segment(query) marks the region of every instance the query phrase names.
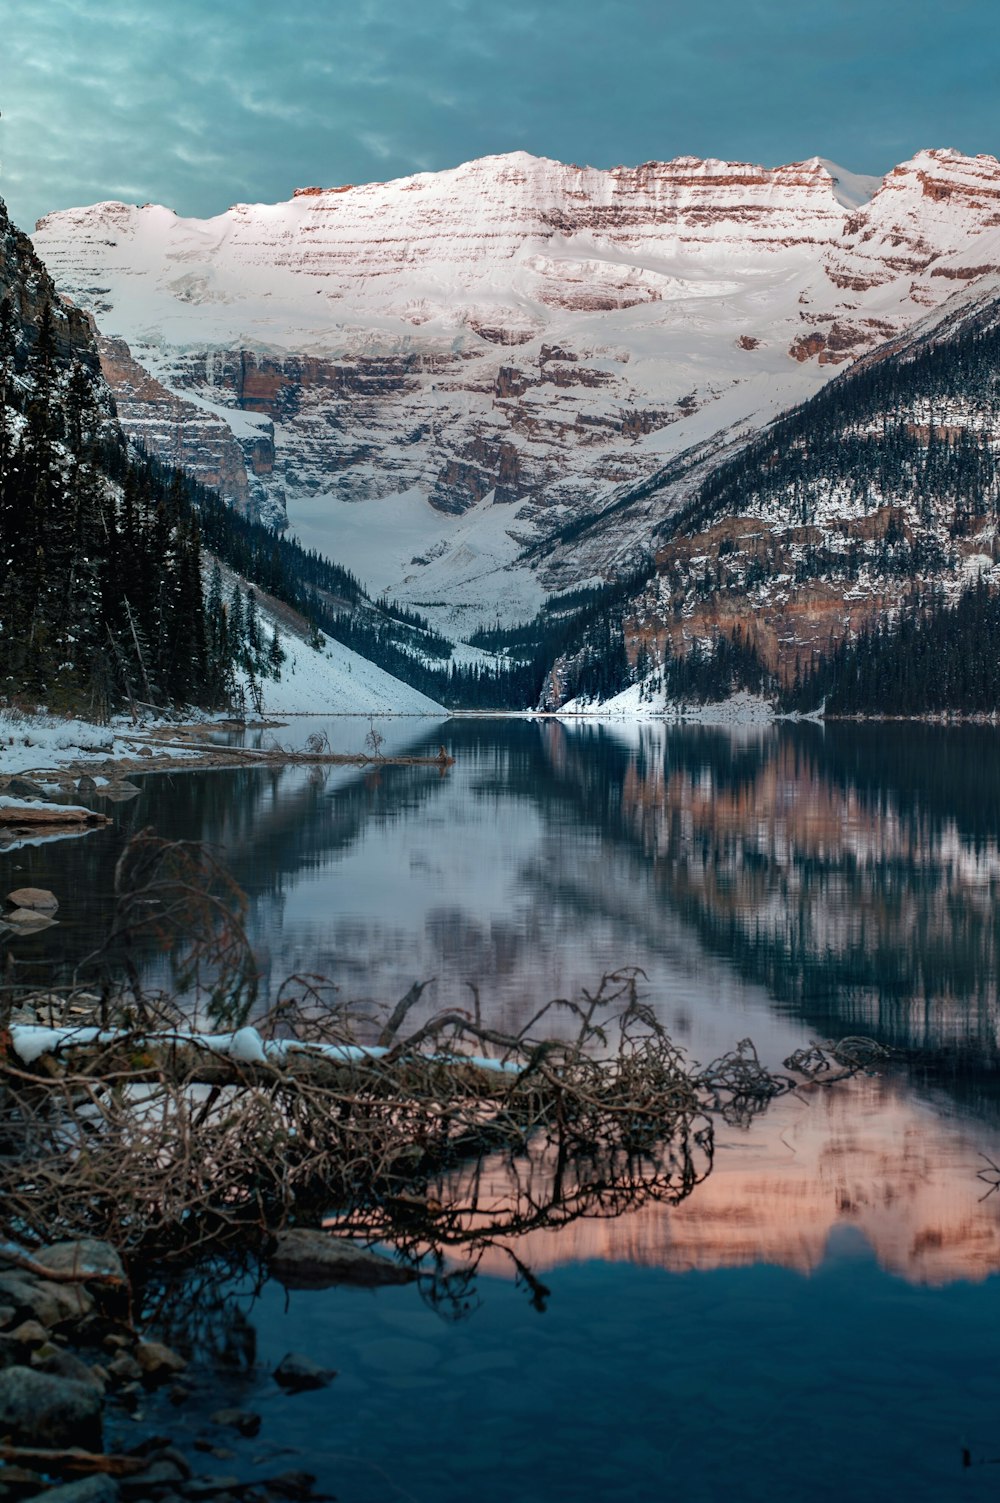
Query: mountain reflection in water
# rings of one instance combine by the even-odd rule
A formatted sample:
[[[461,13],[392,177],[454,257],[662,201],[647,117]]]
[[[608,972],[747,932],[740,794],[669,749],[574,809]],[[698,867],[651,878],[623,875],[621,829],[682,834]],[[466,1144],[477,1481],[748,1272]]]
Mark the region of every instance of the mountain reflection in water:
[[[111,809],[115,825],[84,840],[0,854],[0,879],[52,888],[60,898],[59,926],[42,936],[6,938],[17,974],[31,981],[73,972],[110,910],[114,864],[128,835],[149,824],[165,837],[204,840],[220,851],[250,898],[248,929],[268,988],[295,971],[326,974],[362,1008],[393,1003],[415,979],[433,977],[423,1013],[469,1003],[475,985],[487,1021],[515,1029],[549,997],[573,995],[623,963],[644,968],[649,1000],[677,1040],[703,1061],[751,1035],[770,1066],[811,1039],[863,1032],[907,1052],[905,1069],[778,1102],[744,1134],[728,1130],[708,1180],[681,1206],[534,1235],[531,1254],[545,1265],[576,1257],[628,1258],[678,1269],[776,1261],[804,1271],[818,1266],[833,1228],[847,1222],[864,1233],[884,1267],[924,1283],[981,1278],[1000,1265],[997,1198],[979,1203],[981,1152],[1000,1160],[998,969],[1000,853],[1000,739],[990,727],[801,726],[722,729],[473,720],[393,723],[397,749],[435,755],[442,740],[457,762],[445,776],[427,767],[242,769],[144,778],[142,797]],[[304,719],[275,734],[287,744],[321,726],[340,750],[361,745],[366,727]],[[145,962],[150,979],[167,980],[166,962],[150,952]]]
[[[958,1280],[981,1281],[1000,1269],[1000,1215],[979,1173],[985,1136],[962,1127],[907,1094],[896,1081],[861,1077],[827,1089],[815,1088],[774,1101],[746,1133],[718,1124],[712,1170],[678,1206],[651,1204],[620,1218],[578,1220],[556,1230],[533,1230],[517,1240],[517,1256],[536,1273],[570,1262],[600,1258],[681,1272],[743,1267],[766,1263],[808,1274],[822,1267],[832,1240],[847,1226],[866,1242],[880,1267],[915,1284],[939,1286]],[[480,1202],[502,1206],[507,1190],[507,1168],[499,1159],[484,1170]],[[511,1273],[510,1260],[492,1248],[478,1265],[483,1272]],[[998,1154],[998,1138],[990,1135],[992,1152]],[[454,1182],[441,1194],[450,1200]]]

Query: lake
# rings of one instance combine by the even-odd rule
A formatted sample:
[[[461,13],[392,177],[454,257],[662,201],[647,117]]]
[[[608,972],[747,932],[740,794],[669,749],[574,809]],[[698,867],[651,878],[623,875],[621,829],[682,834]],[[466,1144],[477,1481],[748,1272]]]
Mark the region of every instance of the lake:
[[[204,1400],[176,1412],[193,1441],[223,1400],[257,1407],[265,1418],[259,1439],[207,1469],[252,1476],[254,1460],[290,1447],[285,1465],[308,1466],[343,1503],[676,1499],[987,1498],[1000,1478],[1000,1197],[978,1173],[1000,1160],[1000,736],[987,727],[816,724],[720,729],[471,718],[385,721],[386,752],[452,753],[454,767],[247,768],[143,777],[138,798],[111,807],[114,825],[84,838],[0,852],[4,887],[50,886],[61,899],[58,928],[6,942],[21,977],[66,976],[92,948],[110,909],[114,864],[127,836],[141,828],[213,844],[249,897],[249,929],[267,988],[294,972],[324,973],[359,1008],[395,1002],[415,980],[429,980],[424,1011],[469,1004],[475,987],[486,1020],[515,1029],[548,998],[577,995],[620,966],[641,966],[644,994],[685,1051],[703,1063],[749,1036],[771,1067],[811,1041],[866,1034],[901,1052],[882,1072],[782,1097],[746,1128],[719,1122],[713,1171],[684,1202],[533,1233],[517,1242],[516,1255],[549,1290],[538,1301],[501,1248],[484,1257],[464,1308],[428,1299],[427,1285],[366,1292],[213,1289],[200,1311],[234,1359],[202,1375]],[[330,1388],[289,1398],[276,1389],[269,1370],[291,1348],[339,1370]],[[256,736],[298,745],[320,725],[337,751],[361,748],[368,722],[298,720]],[[165,1313],[164,1330],[183,1339],[184,1313]],[[148,975],[167,980],[164,958],[147,956]]]

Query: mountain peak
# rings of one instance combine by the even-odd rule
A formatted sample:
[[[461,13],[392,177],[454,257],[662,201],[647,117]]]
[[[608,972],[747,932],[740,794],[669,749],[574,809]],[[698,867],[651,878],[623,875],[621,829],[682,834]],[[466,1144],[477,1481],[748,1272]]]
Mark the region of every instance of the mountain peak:
[[[686,451],[721,444],[817,389],[837,368],[903,332],[1000,261],[1000,161],[946,150],[921,152],[880,181],[817,157],[773,167],[690,156],[608,169],[565,164],[517,150],[390,182],[300,190],[284,204],[241,204],[209,220],[179,219],[163,210],[111,204],[47,216],[35,240],[60,285],[157,378],[159,393],[119,378],[122,412],[146,445],[219,477],[219,452],[206,441],[196,457],[183,448],[192,404],[228,428],[248,461],[245,491],[272,518],[287,504],[292,525],[327,508],[331,535],[361,537],[358,501],[380,501],[397,520],[376,564],[368,538],[344,561],[374,585],[413,601],[453,596],[459,569],[476,610],[533,611],[538,583],[508,593],[509,575],[495,574],[497,597],[485,600],[479,581],[535,541]],[[587,563],[592,574],[610,566],[604,554]],[[323,549],[322,528],[308,537]]]
[[[827,172],[832,180],[834,195],[840,203],[849,209],[856,209],[869,201],[882,186],[883,180],[881,176],[855,173],[826,158],[817,157],[812,159]]]

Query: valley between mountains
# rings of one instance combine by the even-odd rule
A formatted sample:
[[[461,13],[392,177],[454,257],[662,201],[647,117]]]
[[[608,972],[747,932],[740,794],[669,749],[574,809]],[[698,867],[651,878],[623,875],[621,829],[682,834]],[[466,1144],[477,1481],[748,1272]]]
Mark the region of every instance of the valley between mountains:
[[[443,635],[459,661],[496,675],[495,701],[516,708],[582,706],[628,692],[647,708],[750,691],[812,709],[835,690],[828,665],[863,641],[863,651],[839,670],[860,683],[874,655],[901,651],[878,633],[923,630],[976,588],[988,592],[997,572],[1000,274],[1000,161],[943,149],[922,151],[880,180],[856,176],[818,158],[772,169],[688,157],[601,172],[516,153],[386,183],[300,188],[286,204],[239,204],[210,220],[182,219],[163,206],[107,203],[47,215],[33,241],[62,295],[90,317],[122,428],[162,462],[182,466],[249,520],[289,534],[355,575],[370,602],[389,596],[431,632],[405,640],[384,667],[447,704],[447,683],[425,677]],[[919,706],[981,710],[991,686],[951,683],[952,703]],[[345,623],[357,607],[350,599],[336,605]]]

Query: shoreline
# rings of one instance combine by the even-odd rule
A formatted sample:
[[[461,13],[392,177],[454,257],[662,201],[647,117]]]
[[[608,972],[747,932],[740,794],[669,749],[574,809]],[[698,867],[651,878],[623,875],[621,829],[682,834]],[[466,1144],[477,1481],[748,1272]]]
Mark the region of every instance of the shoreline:
[[[113,783],[131,775],[158,772],[225,770],[249,766],[320,765],[377,768],[397,765],[448,768],[455,760],[443,749],[435,756],[398,755],[275,747],[249,748],[196,740],[215,730],[278,730],[286,721],[268,718],[243,725],[227,720],[172,724],[155,723],[143,728],[103,727],[76,720],[61,722],[55,717],[41,713],[18,719],[16,728],[22,732],[21,745],[14,749],[15,738],[8,736],[11,747],[0,746],[0,793],[13,780],[21,779],[54,785],[64,794],[75,793],[79,778],[98,778]],[[50,753],[46,760],[32,760],[28,752]],[[98,745],[85,744],[87,737],[100,738]]]

